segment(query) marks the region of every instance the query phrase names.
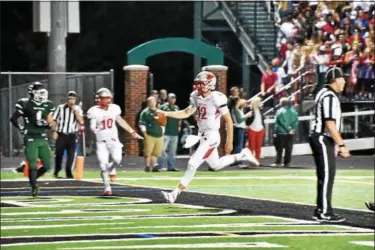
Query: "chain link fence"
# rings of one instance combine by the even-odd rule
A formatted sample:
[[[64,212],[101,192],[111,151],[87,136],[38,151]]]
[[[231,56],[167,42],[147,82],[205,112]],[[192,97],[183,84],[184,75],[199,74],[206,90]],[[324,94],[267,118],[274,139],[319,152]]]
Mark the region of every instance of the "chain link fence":
[[[27,89],[29,85],[36,81],[43,83],[48,90],[50,82],[60,85],[59,88],[62,95],[54,98],[55,106],[65,102],[68,91],[74,90],[77,94],[77,104],[82,103],[82,108],[85,114],[90,107],[94,105],[94,94],[100,87],[105,87],[113,91],[114,74],[113,70],[103,72],[29,72],[0,72],[0,118],[0,130],[1,134],[0,147],[0,152],[2,156],[11,157],[16,156],[23,153],[23,139],[19,132],[10,124],[9,119],[15,110],[14,106],[19,98],[28,98],[28,93]],[[86,143],[90,144],[92,140],[91,133],[87,133]]]

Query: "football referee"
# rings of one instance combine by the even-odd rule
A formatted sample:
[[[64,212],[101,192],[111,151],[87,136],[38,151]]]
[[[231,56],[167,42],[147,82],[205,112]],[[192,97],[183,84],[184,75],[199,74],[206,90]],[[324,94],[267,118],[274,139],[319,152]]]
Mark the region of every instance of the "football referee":
[[[338,67],[327,70],[325,77],[326,84],[317,94],[315,100],[315,117],[312,126],[309,141],[313,154],[316,166],[317,181],[317,207],[314,213],[313,219],[320,221],[331,222],[341,222],[346,220],[333,212],[332,205],[332,192],[336,169],[336,162],[335,158],[338,153],[341,157],[346,158],[350,156],[349,150],[345,145],[340,133],[341,119],[341,105],[337,95],[344,90],[345,82],[343,71]]]
[[[61,169],[62,162],[65,150],[67,153],[67,159],[65,172],[67,178],[73,178],[72,170],[72,166],[74,161],[75,156],[76,144],[77,139],[76,136],[78,129],[82,130],[83,128],[84,120],[82,114],[82,110],[79,106],[75,105],[77,94],[73,91],[69,91],[66,103],[58,106],[53,116],[54,121],[55,120],[57,129],[53,134],[54,139],[56,139],[55,150],[55,166],[54,177],[59,178],[58,174]]]

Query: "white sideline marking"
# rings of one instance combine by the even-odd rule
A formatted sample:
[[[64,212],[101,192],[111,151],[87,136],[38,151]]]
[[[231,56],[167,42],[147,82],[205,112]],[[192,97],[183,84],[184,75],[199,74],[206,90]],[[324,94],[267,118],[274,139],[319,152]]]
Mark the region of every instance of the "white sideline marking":
[[[30,221],[55,221],[63,219],[70,220],[83,220],[87,218],[86,220],[91,220],[97,218],[102,218],[125,219],[140,219],[161,218],[165,219],[169,218],[174,219],[179,217],[184,218],[192,218],[206,216],[231,214],[237,211],[233,210],[226,209],[221,211],[213,213],[199,213],[199,212],[193,215],[191,214],[177,214],[167,215],[169,214],[161,215],[162,214],[154,215],[140,215],[118,216],[98,216],[76,217],[67,217],[59,218],[53,217],[37,218],[23,219],[22,221],[22,218],[1,219],[2,222],[12,222],[12,221],[16,222],[25,221],[25,222]],[[42,214],[46,214],[47,213],[39,212]],[[110,211],[105,211],[107,212],[105,213],[109,213]],[[112,211],[110,212],[119,212],[117,211]],[[13,213],[18,215],[20,213]],[[4,216],[4,213],[0,214]],[[86,213],[88,212],[83,212]]]
[[[192,225],[175,225],[167,226],[169,225],[151,226],[119,227],[103,228],[100,229],[111,229],[109,230],[125,229],[156,228],[195,228],[218,227],[250,227],[271,226],[288,225],[299,226],[295,224],[301,224],[300,226],[309,226],[305,223],[287,222],[269,222],[265,223],[241,223],[219,224],[214,224]],[[74,227],[87,226],[96,226],[103,225],[107,226],[112,225],[125,225],[134,224],[134,222],[122,222],[116,223],[107,222],[103,223],[92,223],[70,224],[66,224],[44,225],[28,225],[24,226],[20,225],[14,226],[2,226],[1,229],[4,230],[27,229],[33,229],[56,228]],[[309,225],[320,225],[320,223],[316,222],[310,222]]]
[[[3,216],[22,215],[31,215],[50,214],[68,214],[87,213],[98,213],[103,212],[108,213],[112,213],[117,212],[115,213],[121,212],[125,213],[138,212],[148,212],[151,210],[149,209],[113,209],[107,208],[109,209],[103,209],[100,211],[101,209],[97,209],[97,211],[83,211],[85,210],[89,210],[91,209],[75,210],[66,210],[47,212],[49,211],[37,212],[20,212],[22,211],[16,212],[6,212],[0,214]]]
[[[370,246],[374,247],[375,246],[374,241],[350,241],[350,243],[357,245],[366,246]]]
[[[18,243],[2,244],[1,247],[17,246],[34,245],[64,244],[69,243],[105,242],[141,241],[151,241],[166,240],[170,240],[170,237],[156,237],[154,238],[143,238],[121,239],[114,239],[82,240],[56,241],[50,242],[36,242]],[[344,233],[337,233],[315,234],[317,233],[311,234],[299,234],[299,233],[284,235],[275,233],[263,235],[251,235],[243,236],[237,235],[234,237],[249,238],[256,238],[279,237],[316,237],[349,236],[356,236],[360,235],[362,236],[373,235],[373,232],[369,233],[361,233],[355,234],[342,232]],[[190,237],[178,236],[177,237],[173,237],[173,239],[212,239],[212,236],[194,236]],[[219,238],[233,238],[233,235],[223,235]],[[44,237],[43,235],[38,237]],[[5,236],[1,238],[6,238]],[[15,237],[10,237],[13,238]]]
[[[67,207],[83,207],[81,206],[90,207],[103,207],[108,206],[107,209],[113,208],[116,209],[115,206],[121,206],[129,204],[130,205],[134,205],[138,204],[140,205],[147,204],[152,202],[152,200],[146,199],[144,199],[148,201],[138,202],[120,202],[122,201],[117,202],[105,203],[77,203],[67,204],[41,205],[36,203],[32,203],[13,201],[4,201],[3,203],[11,204],[22,207],[44,208],[48,208]],[[152,204],[155,205],[161,205],[159,204]],[[8,207],[4,207],[5,210]]]
[[[340,235],[344,234],[349,235],[366,235],[368,234],[373,235],[373,230],[369,229],[363,229],[360,231],[348,231],[346,232],[334,230],[296,230],[274,231],[276,232],[261,230],[251,230],[250,232],[255,233],[260,233],[259,236],[260,237],[271,234],[264,234],[272,232],[272,235],[277,236],[287,236],[302,235],[301,233],[305,233],[304,235],[314,235],[318,233],[323,233],[317,235],[325,235],[331,233],[331,235]],[[81,234],[70,234],[48,235],[39,235],[5,236],[0,239],[11,239],[34,238],[42,238],[51,237],[60,238],[65,237],[98,236],[96,237],[105,236],[124,236],[138,234],[145,234],[143,235],[152,234],[164,234],[164,232],[143,232],[141,233],[103,233]],[[185,231],[183,232],[168,232],[169,235],[183,235],[188,234],[185,237],[181,236],[182,238],[186,238],[195,237],[194,234],[207,233],[207,231]],[[249,232],[248,230],[237,230],[235,231],[210,231],[209,233],[217,234],[217,236],[209,236],[212,237],[223,237],[222,235],[232,234],[240,231],[242,233]],[[254,235],[234,235],[236,237],[249,237]],[[154,238],[162,239],[163,237],[156,237]],[[164,238],[171,239],[171,237],[166,237]],[[130,238],[133,240],[138,238]],[[193,236],[189,236],[190,233]],[[141,239],[147,239],[146,237]],[[177,238],[176,236],[172,238]],[[230,237],[234,237],[233,235]],[[308,233],[313,232],[315,233]]]
[[[106,225],[104,226],[111,225],[123,225],[134,224],[134,222],[125,222],[111,223],[105,222],[107,223],[91,223],[71,224],[65,224],[45,225],[36,225],[16,226],[3,226],[2,225],[1,230],[6,230],[25,229],[34,229],[53,228],[57,228],[72,227],[89,226],[93,226]]]
[[[30,199],[30,196],[18,196],[16,197],[24,200],[15,200],[17,202],[31,203],[32,205],[40,203],[53,203],[70,202],[74,200],[75,199],[83,200],[83,201],[90,198],[96,198],[99,196],[67,196],[62,195],[58,196],[48,196],[49,199]],[[153,202],[151,201],[153,200],[145,198],[121,197],[118,200],[117,198],[112,200],[110,198],[106,200],[112,202],[108,203],[100,203],[103,204],[110,204],[118,202],[119,203],[127,203],[131,204],[136,203],[146,203]],[[14,197],[15,196],[9,196],[5,197],[1,197],[2,201],[13,201]],[[131,199],[131,201],[123,201],[122,198],[129,199]],[[104,201],[103,199],[101,200],[98,199],[98,203],[100,201]],[[95,204],[93,203],[83,203],[84,204]],[[38,200],[38,202],[34,201]],[[82,203],[78,203],[81,205]],[[27,201],[30,200],[30,202]],[[60,198],[63,197],[65,198]],[[55,204],[58,205],[60,204]]]
[[[259,176],[244,175],[240,176],[200,176],[194,177],[194,180],[233,180],[231,179],[240,180],[247,180],[252,179],[267,180],[290,179],[314,180],[316,180],[316,176],[295,176],[291,175],[269,176]],[[167,181],[169,180],[178,181],[182,178],[173,176],[156,176],[152,177],[120,177],[115,180],[120,181],[131,181],[152,180],[158,180]],[[336,179],[350,179],[354,180],[363,179],[374,179],[374,176],[336,176]],[[0,181],[5,182],[22,181],[26,182],[24,178],[16,178],[14,179],[3,179]],[[102,181],[100,178],[85,178],[84,181],[93,182]],[[64,179],[43,178],[42,182],[43,181],[64,181]],[[118,184],[124,184],[116,182]]]
[[[159,218],[176,220],[180,219],[193,218],[218,218],[214,212],[212,215],[192,215],[190,214],[186,216],[182,217],[175,217],[171,216],[167,217],[164,216],[140,217],[118,216],[101,216],[79,217],[55,217],[33,218],[25,219],[21,218],[1,219],[1,222],[27,222],[50,221],[60,221],[83,220],[118,220],[125,219],[142,220],[155,219]],[[241,218],[251,217],[251,218],[255,217],[266,218],[281,219],[287,221],[294,221],[299,222],[300,220],[289,218],[279,217],[275,216],[259,215],[254,215],[250,216],[241,216]],[[236,217],[223,215],[219,218],[234,218]],[[309,222],[311,221],[306,221]]]
[[[62,248],[57,248],[63,250],[69,250],[100,249],[156,249],[160,249],[183,248],[181,249],[190,248],[239,248],[237,247],[246,248],[283,248],[287,246],[277,244],[273,244],[266,242],[250,242],[248,243],[213,243],[191,244],[162,244],[144,245],[122,246],[110,246],[88,247],[84,247]]]
[[[342,182],[357,184],[360,184],[373,186],[375,185],[374,183],[366,182],[357,181],[345,180],[338,179],[337,181]]]
[[[300,226],[311,226],[309,225],[317,226],[321,226],[320,223],[312,222],[307,225],[301,222],[299,226],[298,223],[285,222],[287,223],[280,223],[275,222],[275,223],[270,222],[268,223],[248,223],[216,224],[212,224],[190,225],[174,225],[146,226],[124,227],[118,227],[102,228],[105,229],[111,230],[128,229],[140,229],[145,228],[145,229],[149,228],[153,229],[162,228],[205,228],[226,227],[264,227],[281,226],[285,226],[292,225],[297,227]]]

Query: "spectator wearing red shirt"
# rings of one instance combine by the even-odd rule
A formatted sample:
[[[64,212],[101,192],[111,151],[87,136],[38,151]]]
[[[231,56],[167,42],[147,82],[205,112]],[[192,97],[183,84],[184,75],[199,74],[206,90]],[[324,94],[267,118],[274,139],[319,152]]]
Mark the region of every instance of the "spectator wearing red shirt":
[[[328,34],[333,34],[338,27],[336,22],[333,18],[332,14],[330,12],[326,17],[326,22],[321,28],[322,31],[325,32],[330,33]]]
[[[261,94],[264,99],[274,94],[275,93],[275,89],[278,82],[278,78],[277,73],[273,72],[270,66],[269,65],[266,69],[266,73],[262,76],[261,83]],[[273,99],[272,97],[270,100],[265,103],[265,106],[271,107],[274,106]]]

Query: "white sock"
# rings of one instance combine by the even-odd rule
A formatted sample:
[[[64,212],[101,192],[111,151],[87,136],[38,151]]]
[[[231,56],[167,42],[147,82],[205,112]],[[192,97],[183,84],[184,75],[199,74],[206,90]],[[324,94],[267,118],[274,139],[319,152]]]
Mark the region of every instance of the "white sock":
[[[194,177],[196,172],[196,168],[190,165],[188,165],[184,175],[181,180],[180,183],[185,187],[187,187]]]
[[[176,188],[170,193],[175,197],[176,197],[182,192],[177,188]]]
[[[232,155],[235,157],[236,161],[237,162],[241,160],[243,160],[241,159],[245,156],[241,153],[243,152],[236,154]]]
[[[101,171],[101,177],[105,186],[107,187],[108,184],[109,186],[109,182],[108,171]]]

